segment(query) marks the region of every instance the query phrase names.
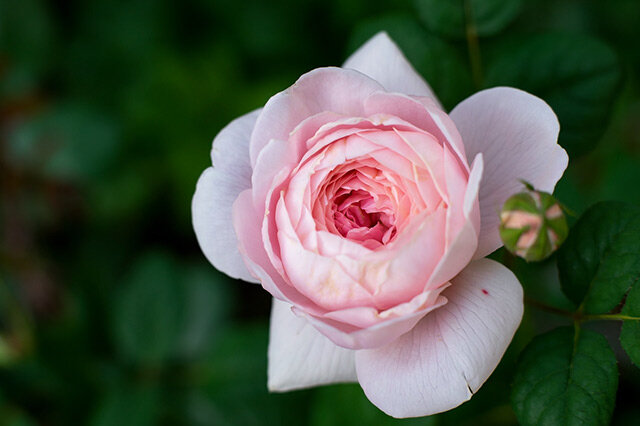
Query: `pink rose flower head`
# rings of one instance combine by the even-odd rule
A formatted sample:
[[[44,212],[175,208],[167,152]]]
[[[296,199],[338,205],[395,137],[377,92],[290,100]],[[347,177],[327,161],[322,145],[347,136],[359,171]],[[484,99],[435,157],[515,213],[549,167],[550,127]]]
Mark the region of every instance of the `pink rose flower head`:
[[[501,264],[483,258],[501,246],[498,211],[506,199],[520,188],[521,178],[550,193],[567,166],[567,154],[557,143],[559,127],[555,114],[543,100],[513,88],[493,88],[475,94],[457,106],[450,114],[445,113],[428,84],[419,76],[386,33],[379,33],[353,54],[341,68],[320,68],[301,76],[295,84],[271,98],[263,108],[236,119],[219,133],[212,146],[212,167],[204,171],[198,183],[192,206],[194,228],[203,252],[215,267],[235,278],[259,283],[274,296],[269,347],[269,388],[275,392],[338,382],[358,381],[369,399],[384,412],[396,417],[424,416],[450,409],[469,399],[494,370],[517,329],[523,312],[522,290],[515,276]]]

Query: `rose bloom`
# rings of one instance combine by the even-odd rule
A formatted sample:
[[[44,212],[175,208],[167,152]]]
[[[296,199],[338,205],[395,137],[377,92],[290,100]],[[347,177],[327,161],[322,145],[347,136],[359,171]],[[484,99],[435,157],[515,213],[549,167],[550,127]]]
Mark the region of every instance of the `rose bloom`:
[[[476,93],[446,114],[428,84],[419,76],[386,33],[379,33],[352,55],[342,67],[318,68],[300,77],[292,86],[271,98],[264,107],[234,120],[215,137],[211,155],[213,165],[200,176],[192,203],[193,223],[199,243],[209,262],[229,276],[260,284],[274,297],[268,353],[268,388],[276,392],[339,382],[358,382],[371,402],[392,417],[424,416],[448,410],[471,398],[496,367],[521,321],[524,295],[515,275],[499,263],[483,258],[501,246],[498,212],[507,198],[521,188],[520,178],[550,193],[566,167],[569,157],[557,143],[559,123],[551,108],[541,99],[514,88],[493,88]]]

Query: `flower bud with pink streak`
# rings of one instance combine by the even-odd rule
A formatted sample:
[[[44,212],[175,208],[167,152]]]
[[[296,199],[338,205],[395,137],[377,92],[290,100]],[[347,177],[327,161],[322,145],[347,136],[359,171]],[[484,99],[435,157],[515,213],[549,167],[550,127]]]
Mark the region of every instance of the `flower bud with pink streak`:
[[[568,227],[565,216],[561,207],[551,194],[534,190],[532,186],[527,184],[526,190],[510,197],[505,203],[500,214],[501,221],[500,228],[500,236],[507,250],[528,261],[539,261],[545,259],[558,249],[568,235]]]

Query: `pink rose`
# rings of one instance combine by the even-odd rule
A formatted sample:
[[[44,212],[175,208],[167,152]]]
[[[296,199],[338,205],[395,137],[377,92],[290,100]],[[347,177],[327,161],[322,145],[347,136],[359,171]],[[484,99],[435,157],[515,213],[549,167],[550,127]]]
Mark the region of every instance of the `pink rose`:
[[[379,34],[354,53],[341,68],[320,68],[303,75],[293,86],[271,98],[263,108],[232,121],[214,140],[212,152],[213,167],[205,170],[198,183],[192,206],[194,227],[202,250],[215,267],[233,277],[259,283],[274,296],[269,349],[269,389],[279,391],[337,382],[358,381],[369,399],[382,410],[395,417],[422,416],[448,410],[469,399],[494,370],[517,329],[523,312],[522,290],[515,276],[501,264],[482,258],[500,247],[498,212],[504,201],[521,187],[520,178],[550,193],[567,166],[567,153],[556,143],[559,127],[556,116],[544,101],[514,88],[495,88],[476,93],[446,115],[427,83],[414,70],[385,32]]]

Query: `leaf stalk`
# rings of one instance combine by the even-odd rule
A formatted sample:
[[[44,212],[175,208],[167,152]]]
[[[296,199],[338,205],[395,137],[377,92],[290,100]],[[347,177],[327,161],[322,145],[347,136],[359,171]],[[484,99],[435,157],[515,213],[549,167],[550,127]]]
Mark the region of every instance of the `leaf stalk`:
[[[640,317],[632,316],[619,313],[599,314],[584,314],[581,308],[574,312],[567,310],[555,307],[531,298],[525,296],[525,304],[533,307],[539,310],[566,317],[570,319],[575,323],[580,324],[584,322],[595,321],[640,321]]]

